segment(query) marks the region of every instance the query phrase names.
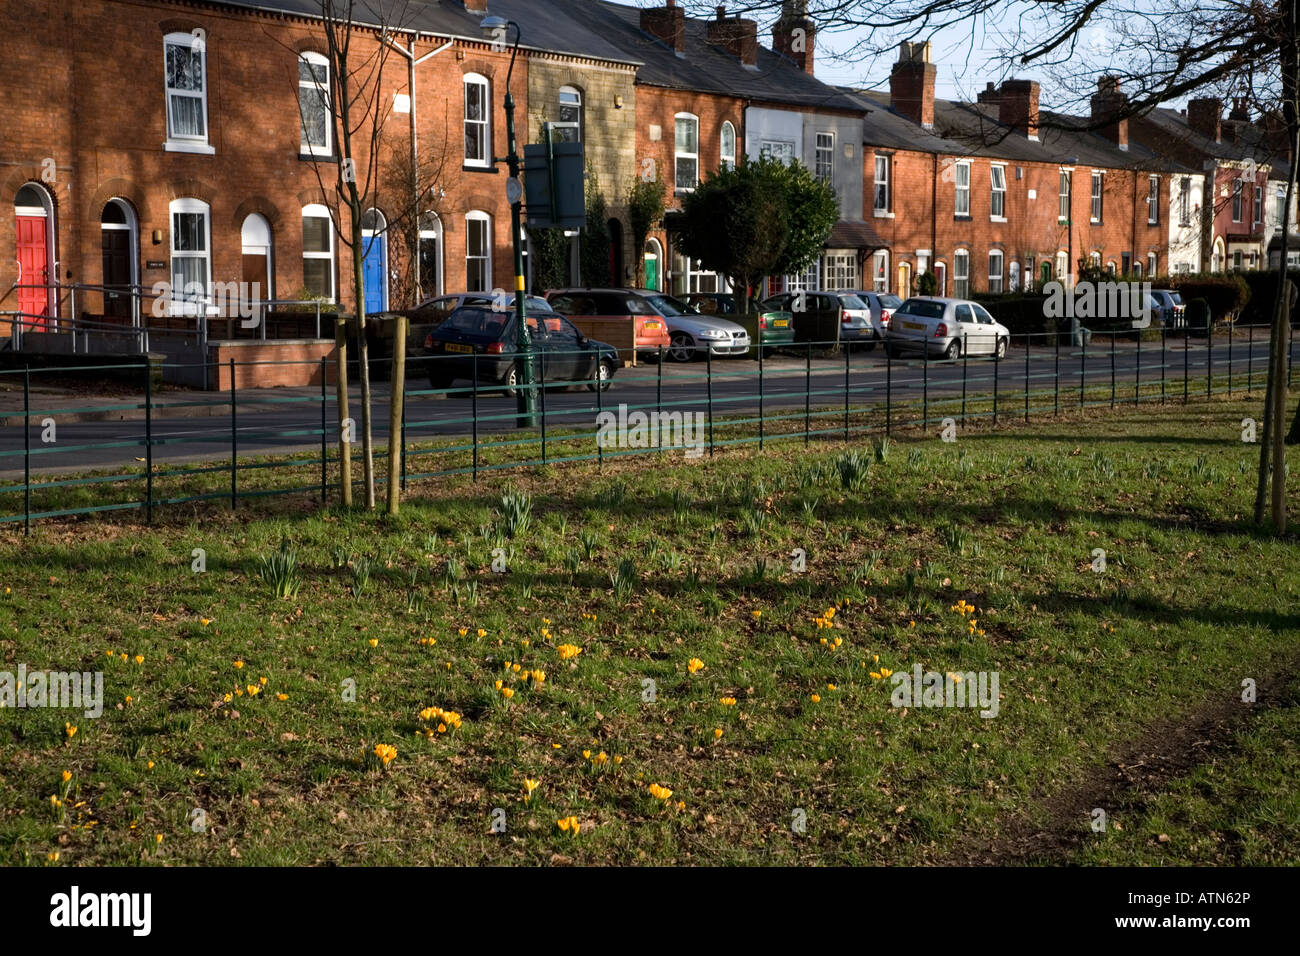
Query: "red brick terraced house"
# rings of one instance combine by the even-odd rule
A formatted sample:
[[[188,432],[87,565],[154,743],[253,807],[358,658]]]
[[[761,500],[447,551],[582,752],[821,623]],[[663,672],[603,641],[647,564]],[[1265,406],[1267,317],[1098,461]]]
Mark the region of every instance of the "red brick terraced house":
[[[981,93],[974,104],[942,100],[934,96],[936,68],[930,60],[928,43],[903,43],[887,92],[862,91],[852,95],[870,111],[864,122],[864,217],[872,223],[886,245],[872,255],[868,287],[905,296],[915,292],[917,276],[931,270],[939,281],[939,295],[965,296],[975,292],[1012,292],[1076,273],[1079,259],[1120,274],[1159,275],[1169,270],[1170,182],[1186,169],[1129,140],[1127,121],[1114,122],[1094,132],[1086,128],[1112,114],[1121,95],[1115,83],[1105,82],[1093,98],[1091,117],[1073,117],[1040,109],[1038,83],[1014,78]]]

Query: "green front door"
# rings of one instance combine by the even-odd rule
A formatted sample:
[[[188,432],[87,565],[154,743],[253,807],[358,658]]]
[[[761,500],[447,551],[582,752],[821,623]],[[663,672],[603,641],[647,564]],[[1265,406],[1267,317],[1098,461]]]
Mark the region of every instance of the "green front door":
[[[657,290],[659,281],[658,276],[658,268],[659,264],[657,255],[647,254],[645,257],[645,287],[648,289]]]

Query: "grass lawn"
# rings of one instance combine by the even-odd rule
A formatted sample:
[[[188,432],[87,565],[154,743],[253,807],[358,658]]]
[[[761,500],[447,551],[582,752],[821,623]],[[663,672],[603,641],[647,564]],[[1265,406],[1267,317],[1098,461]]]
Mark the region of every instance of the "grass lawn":
[[[915,431],[888,445],[828,441],[727,449],[693,462],[679,453],[413,482],[399,519],[318,510],[311,497],[267,499],[232,514],[217,504],[169,507],[151,528],[131,514],[0,530],[0,669],[104,671],[104,712],[6,708],[0,715],[0,864],[541,864],[1300,863],[1300,740],[1296,538],[1278,541],[1249,527],[1257,447],[1240,442],[1242,418],[1260,418],[1259,401],[1220,400],[1082,414],[1030,425],[967,428],[953,444]],[[998,673],[996,717],[969,708],[893,707],[889,672],[906,673]],[[297,563],[293,574],[276,574],[282,541]],[[1107,813],[1105,832],[1090,829],[1093,809]],[[1259,699],[1241,701],[1247,678]]]

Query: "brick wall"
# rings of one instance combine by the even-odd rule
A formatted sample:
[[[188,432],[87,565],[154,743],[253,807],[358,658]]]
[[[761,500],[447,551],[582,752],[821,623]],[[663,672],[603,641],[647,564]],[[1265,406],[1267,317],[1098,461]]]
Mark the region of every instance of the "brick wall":
[[[324,373],[327,387],[336,383],[335,346],[334,342],[309,340],[283,341],[272,342],[222,342],[209,347],[208,361],[215,366],[213,370],[215,381],[210,385],[221,392],[231,388],[231,359],[235,361],[234,378],[237,388],[294,387],[320,385],[322,373],[320,359],[326,359]],[[259,362],[292,364],[252,365]]]

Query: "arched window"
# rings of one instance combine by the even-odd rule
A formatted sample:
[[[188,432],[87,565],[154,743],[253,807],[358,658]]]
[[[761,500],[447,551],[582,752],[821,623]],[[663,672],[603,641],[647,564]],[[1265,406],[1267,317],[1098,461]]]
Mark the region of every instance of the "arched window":
[[[165,148],[172,151],[213,152],[209,145],[206,70],[206,45],[204,32],[197,30],[192,33],[178,32],[165,36],[165,80],[167,127],[167,141]]]
[[[464,165],[489,168],[492,158],[491,135],[491,105],[489,80],[479,74],[469,73],[463,76],[464,100]]]
[[[582,122],[583,118],[582,103],[582,94],[578,89],[567,85],[561,87],[558,94],[559,110],[559,120],[563,123],[573,123],[578,124],[573,128],[567,128],[560,130],[560,140],[570,142],[577,142],[582,140]]]
[[[308,52],[300,55],[298,62],[298,94],[301,123],[301,152],[310,155],[332,155],[332,126],[330,76],[329,64],[325,57],[315,53]]]
[[[309,204],[302,209],[303,251],[303,284],[310,294],[330,302],[335,302],[334,229],[329,209],[322,204]]]
[[[211,289],[210,211],[208,204],[198,199],[184,198],[171,201],[169,209],[171,220],[171,314],[198,315],[205,314],[210,303]]]
[[[471,211],[466,216],[466,290],[472,292],[488,291],[492,289],[492,224],[490,215],[481,211]]]
[[[674,184],[676,192],[692,192],[698,184],[699,162],[699,120],[697,116],[687,113],[677,113],[675,118],[674,166],[675,172]]]
[[[724,121],[721,128],[720,143],[721,169],[734,169],[736,160],[736,135],[734,126],[728,121]]]
[[[443,289],[443,233],[439,216],[430,210],[421,217],[419,225],[419,281],[421,295],[424,299],[442,294]]]

